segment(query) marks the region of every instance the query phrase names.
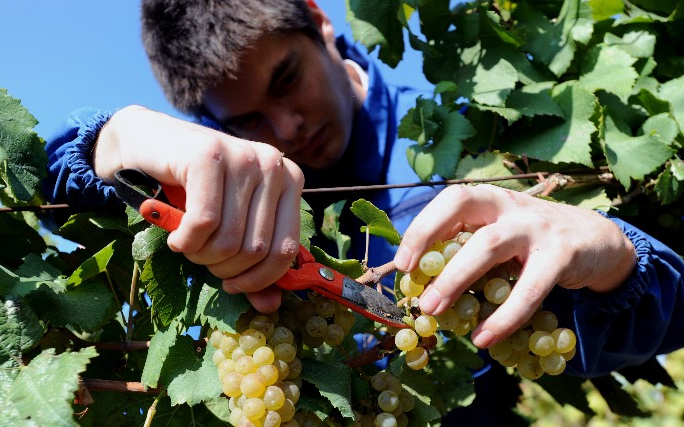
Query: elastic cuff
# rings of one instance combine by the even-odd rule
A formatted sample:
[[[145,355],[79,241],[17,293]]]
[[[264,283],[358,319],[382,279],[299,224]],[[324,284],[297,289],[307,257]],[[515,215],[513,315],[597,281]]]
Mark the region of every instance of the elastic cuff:
[[[641,231],[619,219],[602,212],[597,212],[615,223],[635,247],[637,259],[636,265],[628,280],[612,292],[598,293],[584,288],[574,293],[576,302],[584,311],[600,314],[610,314],[619,312],[634,307],[647,290],[650,281],[647,269],[651,262],[652,247],[650,243]]]

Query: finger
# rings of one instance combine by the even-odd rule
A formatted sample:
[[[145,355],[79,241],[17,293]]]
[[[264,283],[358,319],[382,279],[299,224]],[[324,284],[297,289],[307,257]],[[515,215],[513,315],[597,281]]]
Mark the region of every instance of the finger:
[[[527,253],[527,236],[518,229],[510,227],[504,223],[496,223],[479,229],[446,265],[444,269],[425,290],[419,300],[421,311],[427,314],[437,315],[447,309],[470,285],[478,280],[494,267],[516,257],[525,258]]]
[[[299,231],[300,221],[299,210],[303,185],[303,177],[298,167],[291,162],[292,171],[285,190],[278,201],[277,213],[269,218],[274,230],[268,255],[253,267],[230,279],[225,280],[224,283],[239,283],[242,289],[248,292],[260,289],[265,285],[273,283],[287,271],[298,251],[299,245]]]
[[[247,293],[246,295],[252,306],[260,313],[271,313],[276,311],[280,306],[282,298],[282,291],[279,287],[272,285],[257,292]]]
[[[505,190],[488,185],[468,186],[454,185],[444,190],[433,199],[414,219],[405,233],[394,260],[396,267],[402,271],[409,271],[415,269],[421,256],[435,241],[453,237],[462,227],[463,222],[472,228],[494,223],[503,211],[503,206],[510,202]]]
[[[526,323],[532,316],[555,285],[557,278],[557,274],[555,270],[548,267],[554,263],[552,257],[544,255],[530,257],[522,273],[506,301],[497,308],[492,315],[478,325],[471,334],[472,341],[478,348],[486,348],[507,338]]]
[[[216,183],[223,183],[225,178],[223,166],[210,157],[205,161],[190,168],[187,174],[187,179],[184,185],[186,196],[186,211],[178,229],[170,234],[168,244],[172,250],[189,254],[195,253],[202,248],[219,225],[222,213],[223,197],[223,188]]]

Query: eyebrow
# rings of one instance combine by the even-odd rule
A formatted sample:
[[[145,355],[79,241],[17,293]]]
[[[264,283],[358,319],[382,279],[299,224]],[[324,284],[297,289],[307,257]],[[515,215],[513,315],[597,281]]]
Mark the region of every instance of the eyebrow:
[[[298,55],[295,51],[290,51],[288,55],[279,62],[272,73],[269,85],[268,92],[270,94],[277,93],[278,89],[278,85],[283,77],[293,64],[297,61]]]

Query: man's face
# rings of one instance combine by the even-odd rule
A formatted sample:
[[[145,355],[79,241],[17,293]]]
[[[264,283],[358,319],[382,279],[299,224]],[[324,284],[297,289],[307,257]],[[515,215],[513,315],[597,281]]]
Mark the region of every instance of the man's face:
[[[314,168],[328,168],[341,158],[347,147],[351,131],[354,112],[362,103],[362,95],[353,90],[346,68],[333,44],[329,41],[323,46],[305,35],[295,33],[284,35],[265,35],[246,53],[237,78],[223,81],[205,95],[204,105],[226,130],[241,138],[267,143],[282,151],[286,156],[297,163]]]

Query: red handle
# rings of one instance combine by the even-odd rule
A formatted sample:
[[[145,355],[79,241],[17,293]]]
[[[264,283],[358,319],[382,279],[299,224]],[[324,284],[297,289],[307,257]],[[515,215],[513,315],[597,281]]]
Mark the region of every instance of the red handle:
[[[151,223],[170,232],[176,230],[179,226],[184,213],[183,211],[158,200],[154,199],[148,199],[141,204],[139,211],[146,220]]]

